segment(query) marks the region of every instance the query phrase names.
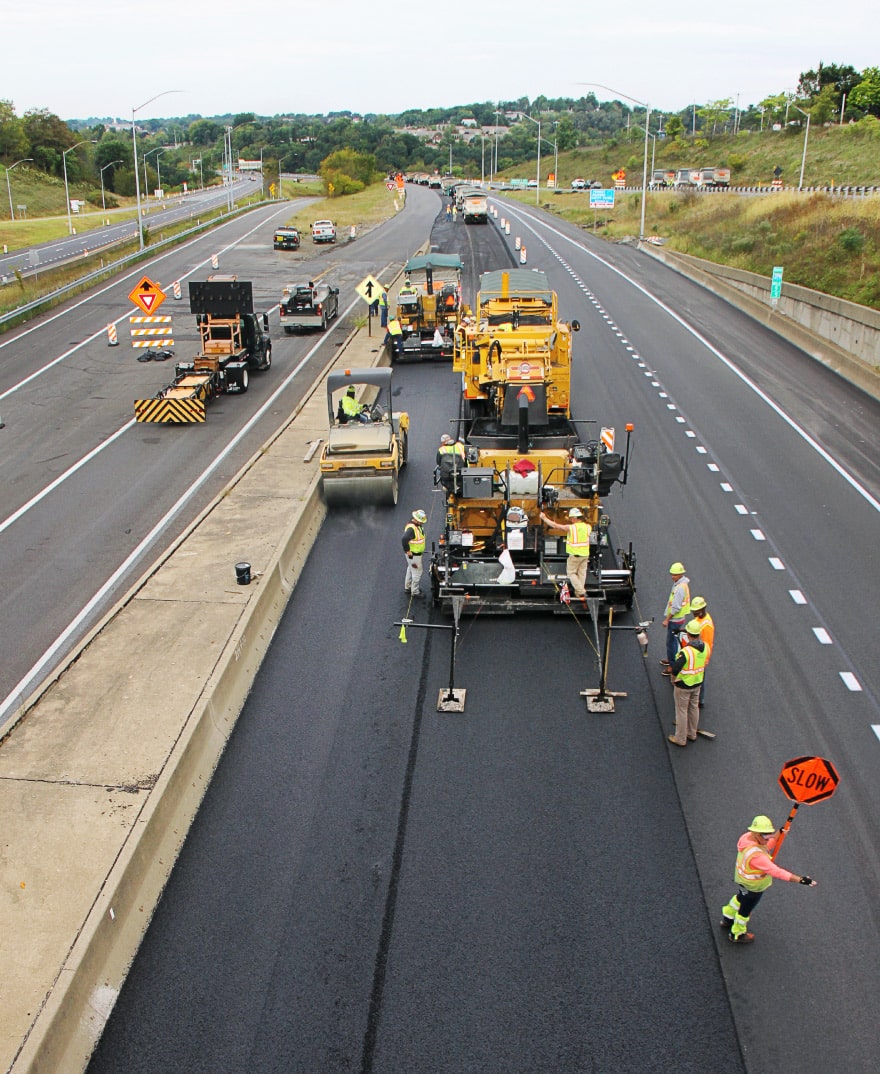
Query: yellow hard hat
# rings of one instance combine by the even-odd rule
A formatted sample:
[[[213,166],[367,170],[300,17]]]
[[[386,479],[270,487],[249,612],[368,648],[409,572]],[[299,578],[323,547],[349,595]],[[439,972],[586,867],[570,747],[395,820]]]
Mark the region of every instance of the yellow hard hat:
[[[748,830],[760,834],[772,834],[776,831],[775,826],[769,817],[765,815],[759,815],[754,818]]]
[[[690,603],[691,609],[694,611],[705,609],[707,605],[705,599],[700,596],[695,596]]]
[[[684,565],[680,562],[674,562],[669,569],[669,573],[673,575],[678,574],[685,574],[685,569]]]
[[[701,626],[698,620],[692,619],[686,624],[686,630],[688,634],[698,636],[701,634]]]

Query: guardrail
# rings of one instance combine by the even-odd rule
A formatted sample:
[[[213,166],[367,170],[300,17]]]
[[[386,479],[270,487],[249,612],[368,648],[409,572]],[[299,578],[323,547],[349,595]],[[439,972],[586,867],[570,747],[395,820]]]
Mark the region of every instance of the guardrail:
[[[97,269],[0,316],[0,328],[72,293],[86,286],[133,264],[199,233],[226,222],[236,216],[272,202],[262,201],[250,205],[238,207],[231,212],[222,213],[217,218],[194,226],[103,266]],[[107,245],[118,245],[134,239],[135,235]],[[69,262],[81,258],[83,254],[76,254]]]

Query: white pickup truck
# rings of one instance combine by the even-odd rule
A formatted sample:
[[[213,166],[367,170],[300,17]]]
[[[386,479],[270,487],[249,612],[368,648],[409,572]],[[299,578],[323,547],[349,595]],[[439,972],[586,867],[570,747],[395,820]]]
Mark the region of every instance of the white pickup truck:
[[[337,237],[335,224],[329,220],[320,220],[313,223],[311,227],[311,234],[313,243],[335,243]]]

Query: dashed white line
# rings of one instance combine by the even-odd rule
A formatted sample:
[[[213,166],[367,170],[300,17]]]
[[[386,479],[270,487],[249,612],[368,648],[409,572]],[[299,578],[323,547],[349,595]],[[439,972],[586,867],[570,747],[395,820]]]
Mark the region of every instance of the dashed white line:
[[[827,645],[833,644],[832,639],[827,630],[821,627],[814,627],[813,632],[820,644]]]
[[[735,504],[735,509],[739,515],[745,515],[749,513],[748,509],[745,505],[737,503],[739,504]]]
[[[801,590],[789,590],[790,595],[795,604],[802,605],[806,605],[808,602]]]
[[[755,541],[765,541],[766,537],[760,529],[753,529],[750,531]]]
[[[785,569],[784,563],[777,557],[770,557],[769,562],[771,566],[774,570],[780,571]]]
[[[702,454],[707,454],[708,452],[706,447],[699,444],[696,448],[697,453]]]
[[[880,739],[880,725],[875,724],[871,725],[874,732],[878,739]]]
[[[722,482],[720,485],[721,490],[725,492],[725,493],[729,493],[733,491],[733,486],[726,482]]]
[[[687,430],[685,434],[688,438],[693,438],[697,437],[695,432],[691,430]],[[681,419],[682,421],[685,419]]]
[[[844,683],[851,692],[862,692],[862,687],[859,681],[853,673],[846,671],[848,672],[839,672],[840,676]]]
[[[716,472],[714,473],[720,472],[720,467],[716,464],[711,462],[706,465],[710,472]]]

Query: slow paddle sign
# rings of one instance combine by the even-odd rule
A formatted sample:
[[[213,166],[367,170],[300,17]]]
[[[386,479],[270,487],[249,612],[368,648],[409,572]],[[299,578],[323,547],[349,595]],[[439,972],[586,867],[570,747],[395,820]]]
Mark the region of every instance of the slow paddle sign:
[[[839,781],[839,775],[831,762],[821,757],[805,756],[788,761],[783,767],[778,778],[779,783],[788,798],[800,804],[812,804],[831,797],[837,788]]]

